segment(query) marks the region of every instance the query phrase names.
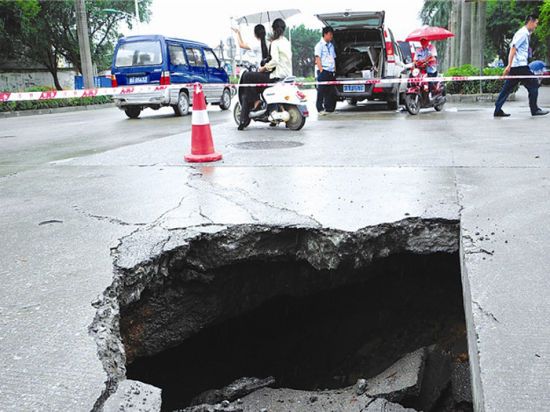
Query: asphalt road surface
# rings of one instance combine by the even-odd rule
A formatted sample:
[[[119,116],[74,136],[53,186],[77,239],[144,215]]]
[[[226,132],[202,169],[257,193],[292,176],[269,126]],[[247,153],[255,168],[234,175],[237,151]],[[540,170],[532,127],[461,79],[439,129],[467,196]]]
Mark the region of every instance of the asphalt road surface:
[[[531,118],[523,90],[517,101],[504,106],[511,119],[492,119],[492,104],[449,104],[441,114],[427,109],[418,116],[389,111],[376,104],[354,107],[339,103],[337,113],[317,120],[310,101],[312,116],[300,133],[258,124],[238,133],[230,112],[209,108],[216,148],[225,156],[223,162],[203,167],[185,164],[182,157],[189,152],[191,117],[175,118],[170,110],[146,111],[140,120],[130,120],[115,108],[47,115],[0,119],[0,339],[0,411],[60,410],[89,411],[102,392],[107,376],[97,355],[97,348],[87,329],[96,313],[91,304],[112,282],[111,248],[131,232],[147,231],[159,225],[169,228],[214,224],[316,224],[346,231],[412,217],[460,219],[465,310],[470,337],[470,352],[477,406],[488,411],[543,411],[550,405],[550,298],[549,266],[550,216],[547,209],[550,198],[550,117]],[[550,108],[550,88],[541,88],[540,107]]]

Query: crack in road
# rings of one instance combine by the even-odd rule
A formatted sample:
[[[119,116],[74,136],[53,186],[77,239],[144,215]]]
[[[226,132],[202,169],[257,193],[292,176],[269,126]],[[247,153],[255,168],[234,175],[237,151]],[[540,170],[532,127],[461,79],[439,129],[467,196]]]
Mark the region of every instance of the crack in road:
[[[73,209],[79,213],[89,218],[101,221],[106,221],[112,224],[123,226],[146,226],[148,223],[143,223],[127,222],[121,219],[114,217],[102,215],[93,214],[76,205],[73,205]]]
[[[485,315],[487,317],[498,323],[500,323],[500,322],[493,313],[490,312],[484,309],[477,301],[473,300],[472,299],[472,303],[477,307],[479,311]]]
[[[310,225],[322,228],[322,224],[311,216],[306,216],[301,214],[294,210],[279,206],[274,205],[268,202],[252,197],[250,193],[243,189],[239,188],[231,188],[218,185],[214,183],[201,180],[199,185],[194,185],[188,182],[187,185],[199,191],[204,191],[222,198],[246,211],[254,222],[261,222],[257,215],[265,214],[260,209],[265,207],[287,214],[291,215],[293,222],[297,219]],[[251,206],[256,207],[255,211],[250,210]]]

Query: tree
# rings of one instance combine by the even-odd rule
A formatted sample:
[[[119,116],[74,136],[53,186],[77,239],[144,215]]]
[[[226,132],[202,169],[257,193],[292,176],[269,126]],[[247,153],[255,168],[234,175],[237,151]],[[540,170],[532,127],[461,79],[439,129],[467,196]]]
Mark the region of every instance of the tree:
[[[59,58],[63,57],[81,73],[81,65],[76,24],[76,14],[73,0],[59,0],[55,1],[45,0],[0,0],[0,44],[9,44],[13,55],[43,64],[52,75],[56,88],[61,89],[57,74]],[[99,69],[109,68],[114,44],[119,36],[118,27],[120,23],[125,22],[130,28],[133,24],[134,0],[87,0],[86,4],[88,13],[92,56],[92,60],[96,63]],[[140,20],[148,21],[150,14],[149,8],[152,0],[139,0]],[[105,9],[113,9],[128,13],[106,13]]]
[[[321,30],[307,29],[303,24],[291,29],[293,63],[293,73],[298,76],[305,77],[312,76],[314,73],[314,51],[315,45],[321,40]]]
[[[90,33],[92,60],[100,69],[105,69],[110,67],[114,45],[120,34],[117,29],[120,23],[125,22],[131,29],[134,22],[132,17],[134,13],[134,0],[86,0],[86,7],[89,18],[89,27]],[[73,5],[73,0],[64,0],[58,2],[64,4],[63,10],[59,14],[56,42],[60,47],[61,54],[81,73],[81,64],[76,25],[76,16]],[[150,17],[150,7],[152,0],[139,0],[139,7],[140,21],[148,21]],[[109,13],[105,11],[111,9],[118,10],[124,13]],[[41,0],[40,2],[53,3],[49,0]]]
[[[537,30],[539,40],[546,46],[546,59],[547,63],[550,63],[550,0],[544,0],[544,1],[540,9],[539,20],[539,26]]]
[[[508,0],[489,0],[487,7],[487,31],[486,35],[487,43],[486,51],[491,59],[497,54],[504,62],[508,62],[509,45],[515,32],[525,23],[525,17],[529,14],[537,14],[545,2],[537,0],[530,1]],[[537,36],[532,36],[531,43],[535,57],[540,58],[544,58],[546,54],[546,47]]]
[[[423,24],[431,26],[442,27],[447,29],[451,29],[451,16],[453,9],[453,2],[449,1],[433,0],[425,0],[422,8],[420,12],[420,18]],[[450,52],[449,48],[450,44],[448,41],[442,41],[438,47],[438,57],[440,65],[445,65]]]
[[[425,0],[422,8],[420,12],[420,18],[423,24],[440,27],[449,28],[449,25],[452,8],[452,2],[448,1],[434,0]]]

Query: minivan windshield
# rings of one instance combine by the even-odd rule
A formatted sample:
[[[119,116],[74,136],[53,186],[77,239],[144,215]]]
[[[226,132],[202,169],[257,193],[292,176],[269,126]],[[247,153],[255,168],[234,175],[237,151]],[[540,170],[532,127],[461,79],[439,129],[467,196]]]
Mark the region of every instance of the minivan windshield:
[[[159,41],[139,41],[137,42],[131,42],[125,43],[119,46],[115,62],[115,67],[136,67],[143,66],[158,65],[162,63],[162,58],[161,45]]]

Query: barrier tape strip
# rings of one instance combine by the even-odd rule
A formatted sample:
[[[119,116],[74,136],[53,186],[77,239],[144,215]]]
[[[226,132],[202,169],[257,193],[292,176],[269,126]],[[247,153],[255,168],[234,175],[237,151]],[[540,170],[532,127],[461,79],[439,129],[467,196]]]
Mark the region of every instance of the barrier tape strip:
[[[0,92],[0,102],[30,101],[105,96],[114,96],[119,97],[132,94],[164,92],[171,89],[192,88],[195,83],[182,83],[163,86],[157,85],[147,85],[125,86],[113,88],[104,88],[77,90],[73,90],[34,92]],[[481,81],[500,80],[550,79],[550,75],[523,75],[519,76],[471,76],[463,77],[459,76],[447,77],[428,77],[416,80],[415,78],[399,78],[343,80],[318,82],[319,81],[305,82],[298,82],[289,83],[299,87],[316,85],[314,86],[363,85],[377,85],[402,83],[447,82]],[[210,86],[234,88],[249,87],[269,87],[274,83],[234,84],[212,83],[204,83],[204,86]]]

